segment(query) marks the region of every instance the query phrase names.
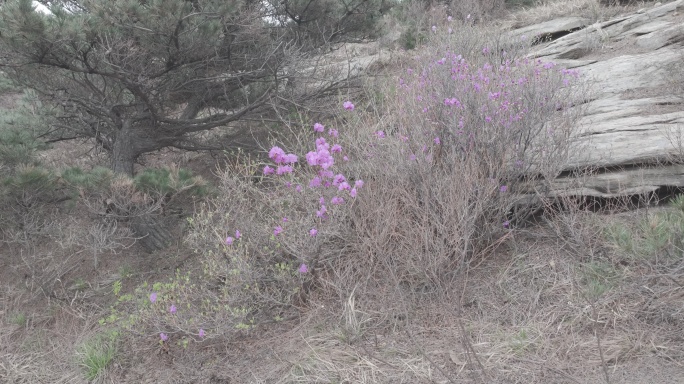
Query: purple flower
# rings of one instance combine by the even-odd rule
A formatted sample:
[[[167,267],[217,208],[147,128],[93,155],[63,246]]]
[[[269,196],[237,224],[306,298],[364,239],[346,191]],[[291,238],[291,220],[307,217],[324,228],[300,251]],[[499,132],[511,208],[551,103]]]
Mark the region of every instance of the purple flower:
[[[338,144],[334,144],[331,148],[331,152],[334,153],[340,153],[342,151],[342,147]]]
[[[293,168],[291,166],[285,165],[281,165],[277,167],[276,172],[277,175],[281,175],[291,173],[293,172]]]
[[[283,157],[283,162],[289,164],[293,164],[297,162],[298,162],[298,157],[294,154],[288,154]]]
[[[309,231],[309,233],[311,237],[315,237],[316,236],[318,232],[317,229],[313,228]]]
[[[275,169],[267,165],[263,168],[263,174],[266,175],[271,175],[271,174],[275,173]]]
[[[357,196],[357,190],[356,188],[352,188],[350,191],[350,195],[353,199],[354,198]]]
[[[287,217],[283,217],[282,221],[284,222],[282,223],[287,223],[289,221]]]
[[[323,132],[325,127],[321,124],[319,123],[315,123],[313,128],[315,132]]]
[[[280,226],[277,226],[275,227],[273,232],[274,236],[278,236],[283,230],[284,229]]]
[[[241,236],[241,232],[238,230],[236,230],[235,233],[235,239],[239,239]]]
[[[356,180],[355,183],[355,187],[359,189],[363,187],[364,185],[364,181],[362,180]]]
[[[321,205],[321,207],[316,213],[317,217],[322,218],[324,217],[327,212],[327,209],[325,205]]]
[[[379,138],[385,138],[386,136],[384,132],[385,131],[379,130],[374,134]]]
[[[503,227],[505,228],[509,228],[510,223],[509,221],[505,221],[504,223],[503,221]]]
[[[341,183],[340,183],[338,187],[338,190],[342,191],[343,190],[349,190],[351,188],[349,184],[345,181]]]
[[[411,154],[409,157],[410,162],[411,161],[415,161],[417,159],[415,154]]]
[[[321,186],[321,180],[319,177],[315,177],[310,181],[309,186],[309,187],[314,188]]]
[[[349,160],[348,156],[344,156],[343,159],[345,161],[349,161]]]
[[[306,158],[307,162],[310,166],[314,166],[317,165],[318,160],[318,156],[317,152],[311,151],[306,154]]]
[[[450,23],[453,19],[452,16],[448,16],[447,19]]]
[[[337,186],[346,181],[346,179],[342,174],[338,174],[334,176],[333,181],[333,185],[336,186]]]
[[[157,299],[157,294],[156,292],[152,292],[149,297],[150,301],[150,302],[155,303]]]
[[[302,192],[302,186],[300,185],[298,185],[295,187],[295,191],[298,192]]]
[[[275,146],[274,145],[269,152],[269,158],[271,158],[276,164],[283,162],[285,154],[285,152],[279,147]]]
[[[344,203],[344,199],[340,197],[336,196],[335,196],[331,199],[331,203],[334,205],[339,205]]]
[[[202,329],[200,329],[199,332],[199,334],[198,334],[200,338],[204,338],[206,335],[205,331]]]
[[[460,101],[456,98],[447,98],[444,100],[444,104],[448,106],[453,106],[460,107],[461,105]]]
[[[169,338],[168,335],[162,332],[162,333],[158,334],[160,335],[160,338],[162,342],[166,342],[168,339]]]
[[[435,137],[434,139],[434,143],[437,145],[439,145],[441,142],[439,137]]]
[[[330,136],[337,138],[339,134],[338,130],[334,129],[330,129],[328,132]]]
[[[507,191],[507,187],[506,185],[502,185],[499,190],[501,191],[499,192],[503,192],[502,193]]]
[[[225,239],[225,244],[230,246],[231,245],[233,244],[234,240],[234,238],[229,236]]]
[[[329,148],[329,144],[327,142],[324,137],[321,137],[317,139],[316,138],[315,143],[318,150],[322,149],[320,148],[327,149]]]
[[[308,266],[305,264],[301,264],[298,270],[299,273],[302,274],[306,273],[310,270],[308,270]]]
[[[176,306],[172,304],[169,309],[169,311],[171,314],[175,314],[177,312],[177,308]]]
[[[442,58],[438,60],[437,63],[437,64],[442,65],[446,62],[446,58]]]
[[[345,101],[343,104],[344,109],[346,110],[353,111],[355,108],[354,104],[350,101]]]
[[[320,197],[319,199],[319,203],[322,205],[326,204],[325,203],[325,199],[324,197]]]

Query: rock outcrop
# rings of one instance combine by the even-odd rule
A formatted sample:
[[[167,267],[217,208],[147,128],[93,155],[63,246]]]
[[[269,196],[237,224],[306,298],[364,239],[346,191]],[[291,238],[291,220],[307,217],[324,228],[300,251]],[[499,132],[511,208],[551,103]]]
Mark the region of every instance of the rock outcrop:
[[[656,5],[633,14],[590,25],[585,19],[567,17],[508,32],[513,36],[527,35],[539,42],[531,57],[579,70],[592,85],[593,91],[583,116],[579,121],[575,144],[577,148],[566,169],[590,168],[600,170],[595,174],[585,176],[580,184],[570,176],[557,178],[554,188],[560,193],[607,197],[652,192],[662,187],[684,187],[684,129],[684,0],[680,0]]]

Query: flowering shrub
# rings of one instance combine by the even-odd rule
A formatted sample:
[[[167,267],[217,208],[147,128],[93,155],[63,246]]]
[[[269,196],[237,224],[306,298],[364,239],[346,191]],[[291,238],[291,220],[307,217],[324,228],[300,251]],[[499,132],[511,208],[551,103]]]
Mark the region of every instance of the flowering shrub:
[[[380,101],[371,100],[361,109],[349,100],[341,105],[343,125],[329,128],[319,122],[307,126],[294,140],[270,148],[266,164],[240,158],[223,174],[219,197],[202,206],[191,220],[186,242],[196,251],[196,275],[179,274],[169,282],[141,287],[135,303],[138,308],[136,321],[162,344],[230,335],[237,330],[246,330],[263,321],[279,321],[312,298],[312,287],[334,289],[335,293],[365,295],[390,292],[448,289],[464,265],[481,259],[512,231],[521,217],[511,213],[531,183],[539,194],[545,194],[544,182],[556,177],[566,161],[572,125],[577,115],[578,74],[543,62],[521,58],[516,51],[522,43],[499,44],[495,39],[476,47],[440,25],[435,27],[435,45],[441,50],[422,55],[402,71]],[[392,300],[375,301],[389,306]],[[510,53],[500,47],[512,47]],[[305,148],[291,143],[305,143]]]
[[[523,41],[504,41],[474,32],[474,27],[449,21],[436,27],[430,45],[400,72],[394,85],[383,91],[384,97],[372,105],[381,120],[361,117],[354,123],[359,131],[356,143],[347,145],[354,157],[367,160],[354,164],[356,173],[364,175],[369,187],[356,205],[350,227],[354,231],[345,238],[357,240],[349,244],[350,254],[366,256],[340,259],[332,267],[340,276],[355,276],[335,284],[350,292],[358,281],[374,280],[372,275],[358,276],[361,271],[373,271],[388,281],[374,281],[376,288],[392,280],[406,287],[448,288],[463,265],[477,260],[494,249],[499,239],[510,231],[535,208],[524,204],[524,194],[546,194],[549,181],[556,177],[566,163],[573,125],[580,111],[576,106],[584,95],[577,71],[561,69],[553,64],[525,58],[520,55],[527,43]],[[476,34],[478,39],[467,39]]]
[[[222,198],[214,199],[212,206],[203,206],[190,221],[191,230],[186,240],[195,250],[200,267],[199,275],[179,274],[168,283],[140,287],[135,304],[139,315],[135,322],[145,324],[148,332],[157,334],[161,343],[176,341],[182,344],[192,340],[229,335],[237,330],[247,330],[261,321],[282,319],[294,305],[301,305],[326,253],[320,246],[337,233],[337,227],[344,226],[348,209],[364,186],[364,181],[346,172],[345,149],[338,140],[340,135],[336,129],[326,129],[320,122],[302,134],[314,142],[305,156],[289,153],[279,146],[273,146],[268,153],[270,163],[240,162],[225,173],[220,187]],[[348,100],[342,107],[347,111],[354,111],[354,104]],[[251,182],[256,176],[260,179],[258,185]]]

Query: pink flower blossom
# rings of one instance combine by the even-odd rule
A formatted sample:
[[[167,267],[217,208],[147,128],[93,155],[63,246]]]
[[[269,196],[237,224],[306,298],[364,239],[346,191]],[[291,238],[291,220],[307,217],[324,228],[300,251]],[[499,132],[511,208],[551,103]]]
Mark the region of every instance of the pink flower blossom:
[[[297,162],[298,162],[298,156],[297,156],[294,154],[288,154],[283,157],[283,162],[289,164],[293,164]]]
[[[155,303],[157,299],[157,294],[156,292],[152,292],[150,295],[149,300],[150,298],[150,302]]]
[[[315,143],[318,150],[320,150],[322,147],[323,149],[327,149],[330,147],[328,143],[326,141],[324,137],[319,137],[321,138],[316,139]]]
[[[263,169],[263,174],[266,175],[270,175],[276,172],[275,171],[273,168],[268,165],[266,165]]]
[[[273,160],[276,164],[282,163],[284,159],[285,153],[280,147],[275,146],[274,145],[269,152],[269,158]]]
[[[355,188],[361,189],[364,185],[364,181],[362,180],[356,180],[355,183]]]
[[[356,188],[352,188],[350,191],[350,195],[353,199],[354,198],[357,196],[357,190]]]
[[[204,329],[200,329],[198,334],[199,338],[204,338],[206,335],[206,331],[205,333]]]
[[[386,136],[384,132],[385,131],[379,130],[374,134],[378,137],[376,138],[385,138]]]
[[[322,205],[326,204],[325,203],[325,199],[324,197],[320,197],[319,199],[319,203]]]
[[[444,100],[444,104],[447,106],[453,106],[460,107],[461,105],[460,101],[456,98],[447,98]]]
[[[353,111],[355,108],[354,104],[350,101],[345,101],[343,104],[344,109],[346,110]]]
[[[281,232],[282,234],[283,228],[281,226],[277,226],[275,227],[273,232],[274,236],[278,236]]]
[[[336,196],[335,196],[331,199],[331,203],[334,205],[339,205],[344,203],[344,199],[340,197]]]
[[[298,267],[298,272],[301,274],[307,273],[308,271],[308,266],[305,264],[301,264],[299,268]]]
[[[177,308],[176,306],[172,304],[169,308],[169,312],[172,314],[175,314],[177,312]]]
[[[291,173],[293,172],[293,168],[290,166],[286,165],[282,165],[277,167],[276,172],[277,175],[281,175]]]
[[[325,127],[321,124],[319,123],[315,123],[313,128],[315,132],[323,132]]]
[[[338,130],[334,129],[330,129],[328,132],[330,136],[337,138],[339,135],[339,134]]]
[[[235,239],[239,239],[241,236],[241,232],[238,230],[236,230],[235,233]]]
[[[310,180],[309,187],[313,188],[320,187],[321,185],[321,180],[319,177],[314,177],[311,181]]]
[[[349,160],[348,156],[344,156],[343,159],[346,163],[347,160],[348,162]]]
[[[318,154],[312,150],[305,155],[308,165],[313,166],[317,165],[318,158]]]
[[[338,144],[334,144],[331,148],[330,152],[331,151],[333,153],[340,153],[342,151],[342,147]]]
[[[318,232],[317,229],[313,228],[309,231],[309,233],[311,237],[315,237],[316,236]]]
[[[317,174],[322,178],[332,178],[334,174],[331,170],[322,170]]]
[[[499,190],[501,191],[499,192],[503,192],[502,193],[507,191],[507,187],[506,185],[502,185]]]
[[[295,191],[299,193],[302,192],[302,187],[301,185],[297,185],[295,188]]]
[[[445,64],[446,60],[446,58],[442,58],[438,60],[437,59],[437,64],[441,65]]]
[[[503,227],[505,228],[509,228],[510,223],[509,221],[505,221],[504,223],[503,221]]]
[[[442,142],[441,141],[439,137],[435,137],[434,140],[433,140],[436,145],[438,145]]]
[[[160,338],[162,342],[165,342],[169,339],[168,335],[162,332],[161,334],[160,332]]]
[[[343,190],[349,190],[351,188],[349,184],[345,181],[346,182],[341,182],[338,186],[338,190],[342,191]]]
[[[231,245],[233,244],[234,240],[234,238],[229,236],[225,239],[225,244],[230,246]]]
[[[282,221],[284,222],[282,223],[287,223],[288,222],[288,218],[287,217],[283,217]]]
[[[346,179],[342,174],[338,174],[334,176],[333,181],[333,185],[336,186],[340,185],[342,182],[346,181]]]
[[[327,212],[327,209],[325,205],[321,205],[321,207],[316,213],[317,217],[322,218],[324,217]]]

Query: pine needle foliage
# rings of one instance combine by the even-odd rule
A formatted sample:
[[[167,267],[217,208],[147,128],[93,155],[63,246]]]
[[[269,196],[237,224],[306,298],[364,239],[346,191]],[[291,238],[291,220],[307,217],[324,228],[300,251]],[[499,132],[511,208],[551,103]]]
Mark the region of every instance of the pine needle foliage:
[[[81,137],[94,138],[100,146],[111,154],[111,168],[118,173],[133,175],[133,164],[140,155],[167,147],[174,147],[186,150],[221,149],[227,147],[198,139],[198,133],[250,118],[260,118],[280,104],[303,101],[341,88],[341,82],[313,73],[317,70],[312,58],[340,43],[374,38],[377,33],[375,23],[386,2],[382,0],[276,0],[258,1],[236,0],[80,0],[49,1],[51,16],[36,12],[29,0],[9,0],[0,9],[0,67],[16,84],[36,90],[44,101],[59,107],[60,113],[52,123],[53,134],[60,139]],[[247,134],[248,127],[237,127],[236,140]]]

